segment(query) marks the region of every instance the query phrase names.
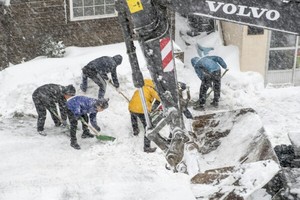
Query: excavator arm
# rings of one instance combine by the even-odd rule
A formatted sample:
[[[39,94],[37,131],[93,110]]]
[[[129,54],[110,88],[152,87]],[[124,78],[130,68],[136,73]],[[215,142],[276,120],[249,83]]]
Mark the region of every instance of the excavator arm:
[[[174,63],[168,9],[183,14],[187,14],[192,13],[208,17],[254,26],[295,34],[300,34],[300,20],[298,20],[300,15],[300,5],[299,0],[284,1],[280,0],[243,0],[241,1],[229,0],[138,0],[117,0],[115,3],[119,21],[122,28],[128,55],[132,70],[132,76],[135,87],[141,89],[144,84],[143,80],[143,76],[140,70],[133,40],[138,39],[145,58],[153,81],[160,97],[164,112],[161,120],[154,127],[148,119],[147,127],[147,137],[154,142],[165,152],[168,163],[174,168],[182,160],[184,152],[184,144],[190,140],[184,126],[179,101],[175,68]],[[166,125],[169,125],[173,136],[170,144],[164,138],[159,135],[159,131]],[[145,109],[145,116],[148,118],[148,114]]]

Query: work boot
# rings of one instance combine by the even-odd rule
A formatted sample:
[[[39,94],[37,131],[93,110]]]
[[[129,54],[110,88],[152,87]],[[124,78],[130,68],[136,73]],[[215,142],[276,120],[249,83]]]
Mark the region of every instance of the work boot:
[[[43,131],[38,131],[39,134],[43,136],[47,136],[47,134]]]
[[[198,104],[192,107],[194,108],[192,109],[197,110],[205,110],[204,105],[205,104]]]
[[[71,142],[70,146],[73,147],[73,148],[78,150],[81,149],[79,145],[76,140],[71,140]]]
[[[218,107],[218,102],[216,101],[212,101],[210,104],[214,107]]]
[[[152,153],[156,151],[157,148],[156,147],[150,148],[152,147],[144,147],[144,152],[148,153]]]
[[[87,138],[92,138],[95,136],[88,131],[86,132],[84,132],[81,136],[81,138],[84,138],[82,139]]]

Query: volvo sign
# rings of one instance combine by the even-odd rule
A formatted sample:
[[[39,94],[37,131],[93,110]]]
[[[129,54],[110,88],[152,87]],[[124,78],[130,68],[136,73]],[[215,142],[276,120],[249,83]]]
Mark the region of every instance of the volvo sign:
[[[286,32],[294,34],[300,34],[300,5],[299,0],[292,0],[288,1],[278,0],[171,0],[169,2],[174,9],[179,13],[184,14],[190,14],[192,13],[212,18],[217,19],[234,22],[247,25],[280,31]]]
[[[247,17],[260,18],[264,15],[268,20],[272,20],[272,21],[276,20],[280,17],[280,13],[276,10],[270,10],[263,8],[254,7],[250,7],[242,5],[237,5],[230,3],[226,4],[222,2],[209,1],[205,1],[208,5],[209,8],[211,12],[218,12],[219,10],[225,14],[230,15],[237,15]]]

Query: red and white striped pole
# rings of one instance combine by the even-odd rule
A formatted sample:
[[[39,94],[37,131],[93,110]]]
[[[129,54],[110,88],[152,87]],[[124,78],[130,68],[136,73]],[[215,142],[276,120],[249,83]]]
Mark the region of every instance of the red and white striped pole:
[[[160,46],[162,61],[162,67],[164,72],[169,72],[174,70],[174,63],[172,49],[171,39],[168,37],[167,37],[160,40]]]

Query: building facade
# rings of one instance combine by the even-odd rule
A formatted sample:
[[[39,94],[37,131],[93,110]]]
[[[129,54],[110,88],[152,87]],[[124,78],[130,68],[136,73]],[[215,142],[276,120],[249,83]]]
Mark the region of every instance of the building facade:
[[[47,38],[51,37],[57,42],[62,41],[65,46],[79,46],[79,47],[104,45],[114,43],[123,42],[122,32],[117,19],[117,14],[114,8],[114,0],[85,0],[83,5],[83,0],[10,0],[9,5],[5,5],[5,1],[0,1],[0,70],[8,67],[9,63],[16,64],[32,59],[38,56],[42,55],[41,46]]]
[[[273,31],[247,26],[239,25],[234,23],[222,22],[223,38],[226,45],[232,44],[238,46],[240,53],[240,65],[241,71],[256,71],[263,75],[266,84],[280,85],[284,84],[295,85],[300,85],[300,45],[299,36],[294,35],[281,32]]]

